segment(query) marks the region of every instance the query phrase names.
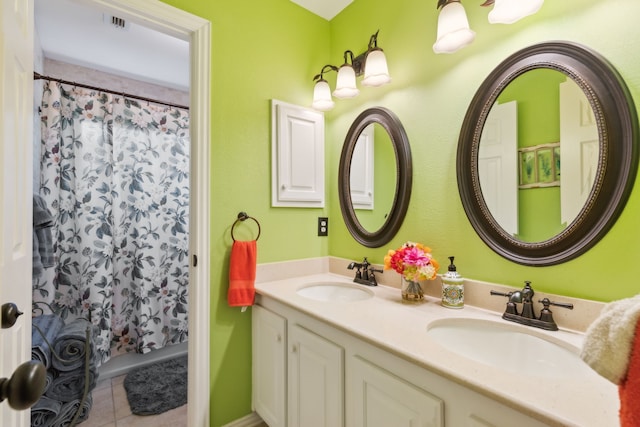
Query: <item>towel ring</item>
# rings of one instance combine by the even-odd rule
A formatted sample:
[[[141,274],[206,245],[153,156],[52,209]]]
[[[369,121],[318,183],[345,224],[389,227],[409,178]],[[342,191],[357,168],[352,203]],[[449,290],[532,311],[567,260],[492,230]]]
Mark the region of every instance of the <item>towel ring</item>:
[[[231,230],[231,236],[234,242],[236,240],[233,233],[235,227],[239,222],[244,221],[248,219],[252,219],[257,224],[258,230],[258,234],[255,239],[257,241],[259,238],[261,233],[261,229],[260,224],[255,218],[250,216],[245,212],[240,212],[237,217],[236,221],[233,224]]]

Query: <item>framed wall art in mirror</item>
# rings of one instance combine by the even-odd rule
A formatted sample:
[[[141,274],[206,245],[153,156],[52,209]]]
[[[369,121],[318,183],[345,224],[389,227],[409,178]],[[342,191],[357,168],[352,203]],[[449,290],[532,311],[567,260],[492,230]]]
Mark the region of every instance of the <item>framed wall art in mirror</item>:
[[[477,233],[488,246],[503,257],[520,264],[541,266],[561,263],[581,255],[599,241],[617,220],[625,205],[634,183],[638,164],[638,123],[636,109],[628,89],[621,76],[607,60],[589,48],[572,42],[552,41],[527,47],[509,56],[492,71],[478,89],[467,111],[459,138],[457,156],[457,175],[459,191],[466,214]],[[533,185],[522,186],[523,153],[534,153],[531,163],[536,169],[524,178]],[[494,155],[493,135],[510,135],[503,142],[505,156]],[[513,188],[508,191],[498,188],[498,183],[506,183]],[[512,194],[512,201],[500,200],[503,194]],[[506,106],[510,107],[507,116],[499,112]],[[544,146],[553,147],[553,151],[538,150]],[[495,125],[495,117],[501,118],[501,124]]]
[[[356,241],[367,247],[379,247],[392,240],[403,221],[408,207],[412,184],[412,160],[408,138],[400,121],[392,111],[382,107],[372,107],[359,114],[350,127],[346,136],[341,153],[338,178],[340,207],[347,228]]]

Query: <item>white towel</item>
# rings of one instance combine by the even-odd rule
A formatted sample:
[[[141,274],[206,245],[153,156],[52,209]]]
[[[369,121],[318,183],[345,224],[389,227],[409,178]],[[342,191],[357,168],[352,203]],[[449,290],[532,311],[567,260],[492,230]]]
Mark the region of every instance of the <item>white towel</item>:
[[[580,357],[601,376],[618,385],[625,378],[633,345],[636,326],[640,317],[640,294],[633,297],[612,302],[606,305],[597,319],[587,329]]]

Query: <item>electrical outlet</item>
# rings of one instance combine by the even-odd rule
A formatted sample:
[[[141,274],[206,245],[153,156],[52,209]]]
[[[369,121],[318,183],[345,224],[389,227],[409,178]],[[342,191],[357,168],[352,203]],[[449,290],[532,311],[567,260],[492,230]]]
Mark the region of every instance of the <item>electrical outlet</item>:
[[[318,236],[328,236],[328,218],[326,217],[318,217]]]

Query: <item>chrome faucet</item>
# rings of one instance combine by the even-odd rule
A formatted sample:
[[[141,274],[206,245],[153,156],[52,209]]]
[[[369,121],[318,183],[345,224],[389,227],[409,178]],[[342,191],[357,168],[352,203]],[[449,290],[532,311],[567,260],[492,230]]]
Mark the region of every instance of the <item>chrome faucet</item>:
[[[552,305],[570,309],[573,309],[573,304],[553,302],[547,298],[537,301],[543,304],[543,308],[540,312],[540,316],[536,317],[533,307],[533,297],[535,293],[529,281],[525,281],[525,287],[520,291],[516,291],[504,293],[491,290],[489,294],[508,297],[508,301],[504,312],[502,318],[509,321],[553,331],[558,330],[558,327],[554,320],[549,306]],[[517,304],[523,304],[519,313]]]
[[[375,272],[379,272],[382,273],[383,271],[379,269],[375,269],[368,261],[365,256],[362,263],[358,263],[352,262],[346,268],[350,270],[356,269],[355,277],[354,277],[353,281],[357,283],[362,284],[369,286],[377,286],[377,281],[375,276]]]

